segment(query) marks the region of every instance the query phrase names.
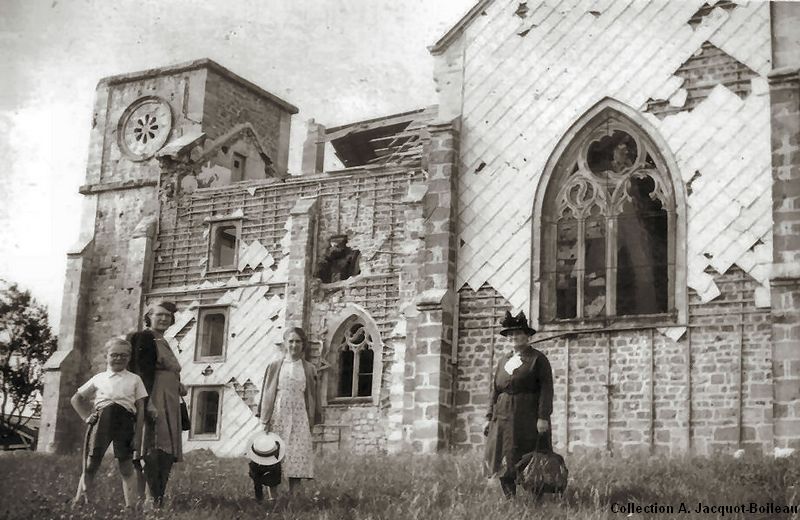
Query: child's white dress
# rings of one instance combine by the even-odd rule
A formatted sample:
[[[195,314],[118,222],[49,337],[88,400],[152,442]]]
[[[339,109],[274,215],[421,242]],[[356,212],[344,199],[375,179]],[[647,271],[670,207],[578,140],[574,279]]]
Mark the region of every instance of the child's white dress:
[[[288,358],[283,361],[279,374],[275,406],[269,430],[279,435],[287,444],[285,457],[282,462],[282,473],[288,478],[313,478],[313,451],[311,434],[305,400],[306,380],[302,360],[292,361]]]

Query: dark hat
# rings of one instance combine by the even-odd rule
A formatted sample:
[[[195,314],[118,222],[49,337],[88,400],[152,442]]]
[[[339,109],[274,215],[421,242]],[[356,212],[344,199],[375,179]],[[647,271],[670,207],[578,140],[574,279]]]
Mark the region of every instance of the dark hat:
[[[502,329],[499,333],[503,336],[507,336],[512,332],[518,330],[524,331],[529,336],[535,335],[536,331],[529,326],[528,321],[523,311],[518,313],[516,317],[512,317],[511,312],[506,311],[503,319],[501,322]]]
[[[166,310],[172,314],[176,313],[178,309],[175,303],[170,301],[158,301],[151,304],[148,309],[148,313],[155,307],[160,307]]]
[[[331,241],[338,240],[344,240],[345,242],[349,239],[347,234],[343,234],[339,233],[341,234],[335,234],[331,236],[329,240]]]

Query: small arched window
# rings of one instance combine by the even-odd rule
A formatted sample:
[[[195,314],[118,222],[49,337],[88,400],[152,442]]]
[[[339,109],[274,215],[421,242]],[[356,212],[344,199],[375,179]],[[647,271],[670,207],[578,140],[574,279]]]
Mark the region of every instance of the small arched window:
[[[373,381],[375,369],[375,356],[374,349],[375,343],[364,322],[355,316],[343,324],[332,348],[336,355],[335,376],[332,381],[335,385],[334,398],[345,398],[371,397],[373,393]]]
[[[559,160],[547,187],[542,215],[540,322],[669,313],[674,309],[675,227],[675,199],[668,171],[654,144],[638,127],[619,114],[607,114],[596,118],[580,131]]]

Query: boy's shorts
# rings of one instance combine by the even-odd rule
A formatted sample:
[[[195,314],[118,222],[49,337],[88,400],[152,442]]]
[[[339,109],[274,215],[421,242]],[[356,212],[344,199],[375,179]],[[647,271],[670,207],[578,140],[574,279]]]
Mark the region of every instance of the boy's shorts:
[[[282,473],[280,461],[274,465],[261,465],[251,461],[249,463],[249,476],[254,482],[254,483],[272,487],[278,486],[281,482]]]
[[[125,408],[117,404],[110,404],[99,411],[99,417],[97,421],[89,426],[88,456],[95,457],[102,457],[108,449],[109,444],[113,443],[114,454],[115,458],[123,460],[132,458],[134,448],[133,443],[136,421],[136,416]]]

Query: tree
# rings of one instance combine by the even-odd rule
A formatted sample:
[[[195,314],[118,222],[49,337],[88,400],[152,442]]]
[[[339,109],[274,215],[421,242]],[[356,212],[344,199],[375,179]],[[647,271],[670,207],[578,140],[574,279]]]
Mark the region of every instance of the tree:
[[[43,365],[56,349],[56,339],[53,335],[49,325],[46,309],[32,298],[29,291],[20,291],[16,284],[9,284],[0,280],[0,395],[2,402],[0,409],[0,422],[13,430],[27,423],[31,415],[38,415],[41,409],[40,397],[43,387]]]

